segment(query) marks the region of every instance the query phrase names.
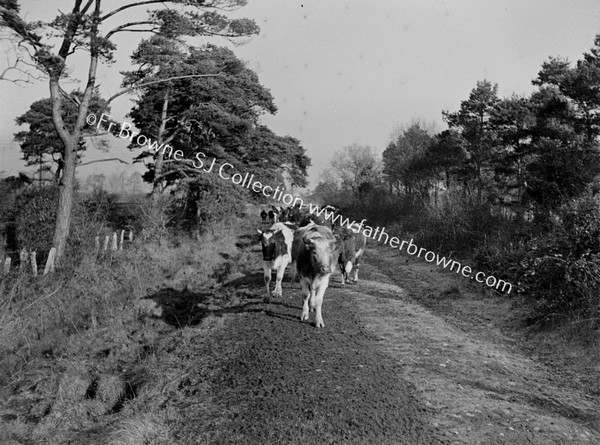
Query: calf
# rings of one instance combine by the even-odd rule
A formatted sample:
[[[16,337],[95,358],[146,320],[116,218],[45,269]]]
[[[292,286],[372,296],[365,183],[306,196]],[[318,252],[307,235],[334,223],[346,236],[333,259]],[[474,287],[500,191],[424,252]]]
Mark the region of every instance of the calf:
[[[293,232],[289,227],[282,223],[275,223],[269,229],[264,232],[258,229],[262,246],[264,280],[267,292],[267,301],[271,298],[270,286],[272,270],[276,270],[276,285],[273,293],[275,297],[282,297],[282,291],[281,283],[287,266],[291,260],[291,249],[293,238]]]
[[[292,248],[292,256],[294,275],[299,275],[303,296],[303,308],[301,317],[302,321],[309,319],[309,302],[311,309],[316,309],[316,327],[324,327],[322,315],[322,304],[324,295],[329,283],[330,276],[335,266],[336,256],[336,239],[332,232],[329,228],[312,223],[299,229],[295,233]]]

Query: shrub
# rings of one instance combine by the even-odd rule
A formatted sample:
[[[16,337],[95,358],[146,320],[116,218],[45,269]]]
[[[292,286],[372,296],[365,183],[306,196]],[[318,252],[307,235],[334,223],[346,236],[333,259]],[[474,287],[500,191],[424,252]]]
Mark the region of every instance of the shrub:
[[[595,197],[587,195],[567,204],[560,212],[560,217],[563,223],[552,231],[534,238],[524,245],[518,261],[522,269],[520,276],[516,277],[520,293],[534,300],[534,319],[541,321],[551,321],[559,318],[572,317],[597,320],[600,315],[600,301],[597,296],[597,290],[600,285],[600,246],[599,242],[600,230],[600,204]]]
[[[19,196],[15,203],[15,230],[19,249],[23,248],[32,249],[38,252],[48,252],[52,246],[52,241],[56,216],[58,196],[58,188],[54,186],[39,188],[31,188]]]
[[[480,247],[488,244],[492,234],[497,233],[506,222],[499,216],[495,215],[491,204],[473,202],[463,195],[451,192],[441,198],[439,205],[427,204],[423,209],[417,235],[420,244],[431,249],[448,252],[456,252],[464,254],[473,254]]]
[[[203,175],[181,184],[175,192],[170,211],[174,222],[181,228],[195,230],[202,233],[209,224],[223,219],[228,216],[233,215],[241,216],[244,210],[240,203],[245,201],[244,189],[232,183],[210,175]]]

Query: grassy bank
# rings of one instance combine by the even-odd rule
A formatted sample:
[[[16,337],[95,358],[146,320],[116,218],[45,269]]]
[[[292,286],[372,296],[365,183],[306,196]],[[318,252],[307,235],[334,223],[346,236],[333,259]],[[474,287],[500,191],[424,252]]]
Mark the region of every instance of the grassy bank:
[[[170,378],[170,370],[158,368],[156,358],[162,337],[185,336],[176,322],[166,324],[163,311],[168,310],[168,295],[210,295],[213,287],[236,272],[238,220],[231,219],[214,227],[198,238],[171,235],[158,240],[138,240],[128,249],[102,258],[83,253],[81,261],[46,276],[35,277],[15,272],[0,281],[0,420],[0,442],[17,444],[96,443],[96,439],[110,437],[110,444],[171,443],[168,425],[175,415],[162,405],[166,396],[163,392]]]

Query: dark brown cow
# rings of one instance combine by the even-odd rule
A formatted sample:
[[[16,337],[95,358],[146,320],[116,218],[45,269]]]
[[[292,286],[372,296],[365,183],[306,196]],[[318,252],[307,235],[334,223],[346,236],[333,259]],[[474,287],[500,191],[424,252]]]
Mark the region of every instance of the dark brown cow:
[[[316,327],[324,327],[322,315],[322,306],[324,294],[328,286],[330,277],[335,267],[337,256],[337,240],[329,228],[312,223],[304,227],[299,228],[295,233],[292,248],[292,258],[294,275],[299,275],[303,296],[303,308],[301,320],[309,320],[309,302],[311,309],[316,309]]]

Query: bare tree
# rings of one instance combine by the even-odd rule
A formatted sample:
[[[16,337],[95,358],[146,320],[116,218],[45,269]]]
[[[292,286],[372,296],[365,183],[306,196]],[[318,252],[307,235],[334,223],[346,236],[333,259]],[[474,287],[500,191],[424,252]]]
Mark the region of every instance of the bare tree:
[[[357,197],[381,182],[382,165],[378,155],[370,147],[357,144],[353,144],[335,153],[331,165],[331,171],[336,175],[340,182],[342,189],[349,190]]]

